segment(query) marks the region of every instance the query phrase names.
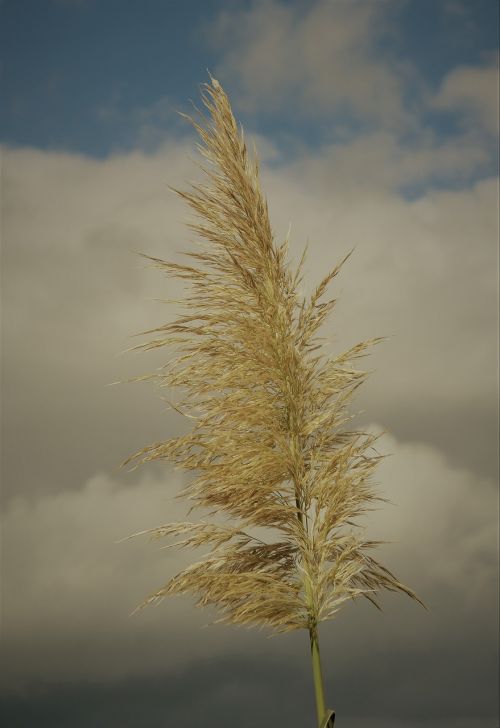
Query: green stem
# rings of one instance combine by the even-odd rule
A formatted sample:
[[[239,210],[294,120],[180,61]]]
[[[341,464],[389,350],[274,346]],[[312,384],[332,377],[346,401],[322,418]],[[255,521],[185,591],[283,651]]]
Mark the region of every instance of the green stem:
[[[318,723],[319,728],[322,727],[326,712],[324,694],[322,671],[321,666],[319,646],[317,625],[313,624],[309,628],[311,650],[311,654],[314,682]]]
[[[318,722],[319,728],[323,728],[327,713],[325,705],[323,681],[320,657],[318,631],[313,596],[312,588],[309,576],[307,575],[304,580],[304,584],[306,592],[309,609],[309,629],[311,653]],[[304,523],[302,501],[300,497],[300,490],[297,478],[294,478],[295,490],[295,499],[297,510],[297,518],[303,529]],[[302,452],[302,447],[299,437],[295,436],[296,445],[295,452]],[[290,426],[290,411],[288,407],[287,414],[289,428],[293,430]],[[306,512],[305,517],[306,523],[305,528],[306,534],[308,533],[307,516]]]

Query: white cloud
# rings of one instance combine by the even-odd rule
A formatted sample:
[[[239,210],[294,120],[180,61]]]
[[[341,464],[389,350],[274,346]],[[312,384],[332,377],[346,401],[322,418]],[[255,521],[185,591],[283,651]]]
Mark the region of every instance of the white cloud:
[[[199,174],[190,161],[187,141],[166,143],[153,155],[131,153],[96,162],[77,155],[5,149],[3,195],[4,234],[3,247],[3,311],[5,443],[5,494],[35,489],[56,490],[87,479],[95,469],[111,469],[135,448],[169,434],[174,419],[163,412],[154,391],[139,385],[106,389],[106,383],[152,370],[165,361],[166,351],[117,359],[116,354],[139,340],[129,336],[173,317],[173,308],[148,301],[144,297],[177,298],[181,287],[148,269],[130,251],[135,249],[170,259],[193,245],[183,223],[189,215],[166,185],[182,187]],[[308,287],[353,246],[357,249],[331,292],[341,298],[325,333],[334,335],[340,347],[380,333],[395,336],[376,353],[377,374],[364,388],[362,406],[398,433],[412,420],[412,437],[427,438],[477,466],[483,462],[481,449],[486,437],[474,423],[492,410],[496,392],[497,180],[491,179],[458,191],[429,191],[412,203],[395,193],[395,186],[420,180],[439,166],[456,173],[482,152],[452,145],[415,150],[401,146],[387,133],[325,148],[314,157],[303,151],[290,163],[271,169],[263,162],[262,175],[277,238],[283,237],[292,221],[291,251],[296,260],[307,237],[311,240],[306,279]],[[449,417],[463,428],[448,427]],[[272,159],[273,149],[270,145],[264,155]]]
[[[438,108],[461,113],[469,127],[477,128],[477,126],[497,136],[499,123],[499,79],[498,56],[491,64],[484,67],[464,66],[453,69],[444,79],[438,92],[433,100],[433,104]]]
[[[481,181],[469,189],[454,191],[429,191],[412,203],[387,190],[379,142],[376,138],[361,151],[357,143],[337,154],[306,158],[277,173],[268,173],[265,181],[277,230],[283,235],[291,218],[295,254],[306,237],[311,240],[306,282],[318,280],[327,265],[332,265],[353,246],[357,247],[332,292],[341,298],[324,333],[333,335],[339,346],[346,346],[358,340],[384,334],[393,337],[376,352],[376,384],[367,384],[371,414],[386,410],[388,403],[406,403],[406,416],[423,407],[433,412],[491,402],[496,390],[496,356],[495,352],[498,224],[497,211],[498,180]],[[401,179],[418,173],[421,160],[402,150],[401,159],[388,174]],[[366,163],[366,175],[362,174],[362,158]],[[380,184],[376,178],[380,166]]]
[[[111,468],[120,462],[143,436],[146,443],[152,435],[151,422],[164,423],[151,391],[149,411],[141,413],[139,402],[148,400],[144,388],[108,388],[107,383],[155,368],[165,357],[116,357],[118,353],[140,341],[131,335],[164,321],[165,308],[146,300],[146,296],[173,297],[179,289],[151,270],[131,251],[170,256],[184,247],[183,210],[167,187],[193,175],[187,148],[178,143],[158,150],[155,156],[133,153],[96,162],[79,156],[24,150],[5,150],[3,166],[3,263],[4,269],[2,327],[5,386],[2,403],[10,426],[4,428],[6,459],[4,493],[18,492],[28,484],[45,490],[65,487],[74,479],[79,483],[95,470],[97,457],[102,468]],[[38,462],[36,477],[30,475],[34,457]],[[134,445],[126,436],[131,426],[134,431]],[[28,445],[32,458],[24,457]]]
[[[213,613],[196,609],[189,599],[171,599],[129,618],[128,613],[144,597],[197,556],[195,552],[164,551],[137,538],[117,545],[114,541],[131,533],[184,517],[185,505],[173,499],[181,481],[166,467],[161,476],[143,471],[140,484],[126,485],[103,474],[94,476],[79,490],[30,499],[19,497],[12,500],[3,518],[4,567],[3,576],[3,650],[9,665],[9,680],[18,685],[26,678],[62,681],[79,678],[112,678],[146,674],[157,669],[173,669],[209,655],[211,659],[226,654],[289,654],[304,660],[305,635],[283,637],[269,641],[251,631],[225,626],[201,627],[213,618]],[[401,444],[387,435],[381,448],[395,454],[383,463],[378,474],[383,494],[400,505],[386,506],[369,518],[370,534],[398,542],[385,549],[384,560],[429,603],[433,618],[401,596],[389,595],[383,599],[391,615],[400,615],[388,621],[374,611],[346,606],[340,628],[323,626],[325,654],[335,640],[335,654],[341,654],[345,669],[350,670],[359,659],[370,660],[370,643],[379,629],[381,638],[403,650],[433,642],[434,651],[445,644],[452,623],[463,630],[464,650],[471,649],[464,623],[472,614],[483,619],[482,630],[489,635],[492,604],[482,607],[495,592],[496,500],[493,483],[482,481],[472,473],[452,467],[436,449],[421,444]],[[67,662],[70,653],[79,657]],[[455,609],[452,620],[448,610]]]
[[[233,90],[233,100],[245,111],[284,114],[300,121],[321,119],[331,124],[336,137],[344,132],[349,136],[359,134],[353,119],[369,127],[411,136],[415,139],[412,168],[407,170],[411,175],[431,171],[441,178],[448,173],[457,173],[459,181],[463,174],[492,161],[498,129],[498,54],[482,66],[455,67],[443,78],[438,92],[432,91],[412,60],[390,50],[397,31],[397,14],[401,9],[401,3],[339,0],[335,2],[320,0],[310,3],[285,3],[278,0],[259,0],[245,7],[238,5],[219,14],[214,22],[203,31],[207,39],[219,52],[221,59],[215,68],[216,75]],[[436,108],[450,113],[458,123],[459,133],[438,145],[430,131],[435,128],[436,138],[443,136],[443,128],[435,121]],[[465,4],[449,2],[442,8],[451,20],[460,18],[460,32],[471,23]],[[377,151],[370,143],[370,152],[382,155],[389,135],[380,134],[382,149]],[[378,167],[383,181],[393,170],[392,162],[388,168]],[[362,147],[366,138],[358,139]]]
[[[377,195],[381,197],[388,191],[394,192],[403,187],[418,186],[424,191],[435,185],[441,185],[463,183],[491,159],[490,149],[474,136],[465,133],[456,138],[440,141],[431,133],[422,133],[414,143],[402,143],[394,133],[379,131],[373,133],[360,135],[353,139],[341,142],[323,144],[317,153],[303,154],[292,164],[292,169],[298,173],[310,175],[318,194],[326,192],[326,188],[340,195],[362,195],[365,189],[372,196]]]
[[[497,496],[494,482],[466,470],[454,467],[441,452],[424,443],[398,443],[393,436],[385,435],[377,449],[388,457],[383,460],[377,472],[376,480],[380,482],[384,494],[396,507],[384,506],[370,518],[370,531],[395,544],[391,548],[399,573],[409,568],[413,579],[419,583],[422,593],[427,590],[432,600],[432,590],[438,585],[460,592],[463,606],[472,612],[476,607],[478,595],[493,591],[495,584],[495,560],[497,525],[496,520]]]
[[[113,129],[115,140],[111,148],[115,152],[131,149],[138,149],[150,152],[158,149],[164,143],[167,130],[171,131],[182,126],[180,118],[177,113],[180,109],[176,101],[168,96],[160,97],[148,105],[130,107],[124,103],[124,85],[120,83],[107,101],[95,109],[95,116]]]
[[[319,110],[347,110],[372,119],[382,120],[391,125],[409,121],[402,107],[402,80],[409,71],[405,64],[386,59],[375,46],[390,30],[386,14],[390,3],[376,3],[360,0],[354,3],[343,0],[334,3],[324,0],[303,6],[287,4],[276,0],[254,2],[248,9],[234,9],[223,11],[206,33],[211,43],[224,53],[216,69],[224,82],[235,79],[243,108],[273,111],[287,101],[295,114],[317,116]]]
[[[148,545],[146,539],[134,539],[121,543],[115,541],[138,531],[185,517],[187,509],[172,498],[181,483],[178,476],[155,477],[149,472],[136,486],[124,485],[106,475],[95,475],[81,489],[31,500],[18,496],[11,501],[3,520],[4,567],[3,580],[3,615],[2,620],[4,649],[9,655],[9,674],[5,679],[13,685],[27,678],[54,680],[99,677],[122,677],[160,667],[165,662],[172,667],[173,652],[179,650],[174,660],[179,665],[194,658],[196,653],[192,631],[208,621],[207,615],[193,614],[184,619],[185,605],[182,599],[173,600],[167,613],[151,609],[131,618],[130,613],[146,596],[164,583],[190,556]],[[78,659],[71,666],[67,664],[68,651],[78,652]],[[203,648],[214,650],[211,634]],[[187,646],[184,655],[179,649],[182,642]]]
[[[220,626],[200,629],[213,615],[192,608],[190,600],[172,600],[129,619],[128,612],[191,556],[158,551],[135,540],[117,546],[115,538],[179,517],[168,499],[178,482],[165,468],[121,482],[104,475],[133,450],[178,431],[179,422],[156,408],[156,393],[140,387],[105,388],[104,383],[155,368],[164,356],[117,359],[114,355],[128,344],[127,335],[170,318],[172,309],[145,301],[143,296],[176,297],[179,291],[157,273],[141,269],[127,251],[132,248],[169,258],[188,247],[188,235],[180,223],[187,215],[165,184],[182,187],[195,173],[183,145],[169,143],[152,155],[128,154],[97,162],[77,156],[18,150],[6,152],[4,167],[4,301],[5,387],[4,452],[9,455],[3,486],[11,497],[4,516],[4,649],[8,656],[12,685],[27,677],[50,680],[121,677],[170,668],[205,656],[275,654],[303,663],[305,635],[268,641],[252,632]],[[357,659],[369,660],[374,649],[417,649],[454,640],[473,616],[481,621],[466,648],[473,654],[478,639],[489,641],[494,600],[482,602],[494,582],[494,501],[492,483],[445,459],[438,449],[445,415],[452,420],[448,435],[455,451],[477,453],[487,433],[470,425],[470,412],[489,412],[496,394],[495,339],[496,300],[497,180],[486,180],[462,191],[429,191],[413,203],[394,193],[394,183],[418,176],[421,161],[386,137],[374,137],[313,158],[303,155],[282,168],[263,166],[263,181],[278,238],[285,234],[292,219],[292,253],[297,255],[306,237],[312,238],[305,284],[311,284],[356,243],[358,248],[333,291],[341,298],[326,334],[336,335],[340,347],[377,334],[398,334],[377,356],[378,371],[366,386],[369,415],[382,419],[393,409],[401,431],[412,417],[418,417],[418,438],[434,446],[386,441],[397,455],[382,466],[379,476],[388,495],[401,506],[374,514],[371,528],[378,537],[400,540],[386,550],[387,563],[430,604],[432,617],[402,597],[388,596],[385,616],[356,605],[323,631],[325,654],[342,654],[344,669],[355,671]],[[385,164],[384,155],[393,160],[391,172],[379,182],[376,169]],[[359,159],[366,159],[366,177],[360,180]],[[457,434],[461,419],[466,428]]]

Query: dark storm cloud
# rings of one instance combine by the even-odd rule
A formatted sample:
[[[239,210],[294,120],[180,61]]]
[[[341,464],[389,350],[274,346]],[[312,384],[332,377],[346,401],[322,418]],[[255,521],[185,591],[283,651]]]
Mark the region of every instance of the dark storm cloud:
[[[310,692],[310,679],[301,669],[276,661],[261,662],[240,657],[231,659],[202,661],[197,665],[175,672],[160,672],[151,677],[108,684],[84,684],[38,688],[28,698],[18,695],[4,699],[2,709],[7,725],[15,725],[21,728],[33,725],[32,721],[42,728],[63,728],[70,724],[76,728],[91,726],[95,728],[146,728],[150,726],[173,726],[187,728],[196,725],[214,728],[236,725],[246,728],[262,727],[283,724],[293,726],[305,725],[314,707]]]
[[[134,728],[164,727],[187,728],[200,725],[209,728],[244,728],[286,726],[297,728],[313,724],[312,678],[306,667],[306,660],[293,662],[269,658],[260,660],[242,655],[218,660],[202,659],[195,665],[173,672],[158,672],[149,677],[109,683],[86,683],[36,686],[27,692],[0,698],[1,713],[6,725],[27,728],[35,724],[41,728]],[[455,650],[442,651],[433,659],[433,670],[429,671],[429,655],[418,654],[403,658],[397,649],[378,650],[371,664],[363,663],[344,671],[340,661],[327,684],[327,690],[333,697],[339,723],[347,728],[358,728],[364,725],[388,728],[424,726],[428,728],[495,728],[495,656],[492,648],[476,653],[491,676],[485,681],[467,682],[469,676],[462,651],[458,645]],[[469,686],[456,699],[456,684]]]

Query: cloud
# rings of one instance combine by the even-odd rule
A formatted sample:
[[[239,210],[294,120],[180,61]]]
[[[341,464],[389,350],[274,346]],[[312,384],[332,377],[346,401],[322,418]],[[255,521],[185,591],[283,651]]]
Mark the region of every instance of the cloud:
[[[388,499],[396,508],[384,506],[369,518],[371,535],[377,534],[398,545],[395,563],[400,574],[408,563],[414,581],[418,581],[422,593],[428,589],[431,602],[433,590],[437,588],[460,593],[459,611],[473,612],[476,608],[478,595],[494,590],[495,544],[497,527],[495,513],[497,499],[494,482],[463,469],[454,467],[440,451],[424,443],[398,443],[393,436],[385,435],[378,450],[387,456],[380,465],[376,478]],[[375,433],[378,429],[373,426],[369,429]]]
[[[436,93],[426,92],[414,68],[381,50],[394,29],[393,2],[286,3],[270,0],[225,9],[206,33],[222,52],[214,73],[237,88],[241,109],[262,114],[292,111],[304,122],[333,119],[335,123],[312,148],[287,136],[289,157],[268,137],[246,129],[257,141],[276,238],[281,240],[292,222],[291,255],[297,260],[307,237],[311,242],[304,285],[305,292],[354,245],[355,252],[331,290],[339,301],[325,333],[336,351],[377,334],[390,336],[366,364],[376,368],[358,399],[361,426],[376,418],[388,432],[382,448],[395,454],[381,464],[378,476],[386,496],[399,505],[369,515],[369,534],[396,542],[383,547],[383,560],[428,603],[429,614],[402,597],[388,594],[383,615],[362,603],[348,606],[321,634],[326,683],[347,728],[370,722],[374,727],[489,728],[496,724],[497,508],[495,481],[498,465],[497,303],[498,299],[498,177],[490,170],[498,123],[496,59],[480,67],[464,66],[450,70]],[[120,128],[120,94],[96,113],[116,130],[119,141],[142,149],[96,161],[80,155],[4,148],[2,178],[3,511],[2,646],[10,672],[4,676],[4,714],[11,725],[140,725],[168,720],[180,727],[207,720],[218,726],[231,724],[237,706],[250,704],[239,724],[305,723],[314,708],[305,633],[267,641],[264,634],[219,625],[203,629],[215,614],[194,609],[190,599],[170,600],[130,618],[131,608],[193,557],[135,540],[114,543],[126,534],[184,516],[184,509],[172,497],[182,481],[158,463],[126,475],[115,467],[140,446],[180,433],[187,424],[164,408],[155,389],[137,384],[110,388],[107,383],[152,370],[165,362],[167,351],[117,358],[117,353],[141,340],[130,335],[172,319],[176,309],[145,298],[177,298],[180,286],[145,268],[132,249],[178,261],[193,242],[183,223],[189,215],[167,186],[182,187],[200,175],[191,164],[192,140],[171,123],[171,100],[163,96],[147,108],[133,108],[125,130]],[[457,122],[458,133],[446,137],[423,122],[428,111]],[[59,0],[63,4],[84,8],[86,0]],[[414,107],[408,115],[409,79]],[[465,4],[445,3],[451,13]]]
[[[460,0],[445,0],[443,6],[444,12],[449,14],[458,16],[463,17],[464,14],[467,14],[467,9],[464,5]]]
[[[134,356],[116,358],[124,349],[139,342],[132,335],[162,321],[166,310],[145,300],[147,296],[175,296],[175,286],[165,293],[165,280],[145,268],[145,264],[132,251],[170,255],[181,236],[183,210],[166,187],[192,174],[187,148],[178,143],[149,156],[139,153],[117,156],[101,162],[74,155],[44,153],[32,150],[4,151],[3,209],[4,221],[3,258],[4,271],[2,327],[5,387],[2,400],[7,423],[4,429],[4,494],[65,488],[88,478],[98,467],[112,471],[143,439],[145,445],[166,423],[156,397],[142,386],[107,387],[108,383],[156,368],[164,357],[139,362]],[[150,408],[140,410],[149,396]]]
[[[464,66],[453,69],[443,80],[440,89],[433,99],[433,103],[436,108],[443,109],[454,112],[460,112],[468,126],[477,128],[477,124],[484,130],[493,135],[498,136],[499,114],[499,79],[498,56],[490,64],[482,67]]]
[[[228,641],[232,630],[220,626],[203,629],[216,615],[212,610],[195,610],[187,598],[177,598],[155,608],[149,608],[131,617],[130,613],[142,600],[195,558],[192,551],[163,550],[160,543],[149,544],[146,537],[116,543],[130,534],[162,524],[186,518],[187,505],[174,498],[183,481],[169,469],[163,468],[163,475],[142,471],[140,481],[135,485],[101,474],[90,478],[80,489],[29,499],[20,496],[12,499],[3,519],[4,566],[3,585],[3,643],[10,667],[4,683],[11,689],[28,681],[53,683],[78,680],[123,679],[162,670],[180,670],[202,656],[220,657],[235,650]],[[249,632],[242,630],[236,645],[251,655],[255,653]],[[68,653],[78,652],[79,660],[68,666]]]
[[[323,144],[318,152],[300,155],[292,167],[310,173],[316,188],[330,186],[337,194],[346,194],[346,190],[361,196],[366,189],[370,195],[383,196],[384,192],[395,192],[416,189],[419,196],[435,187],[441,188],[466,186],[483,170],[488,168],[491,161],[491,151],[488,145],[479,141],[476,136],[464,133],[459,137],[440,142],[432,132],[424,132],[412,143],[407,141],[403,143],[394,133],[379,131],[373,133],[361,134],[352,139]]]
[[[117,358],[118,353],[141,340],[130,335],[163,323],[174,315],[174,309],[146,298],[175,298],[183,294],[180,286],[145,268],[131,250],[182,260],[178,252],[192,247],[184,223],[189,215],[166,185],[181,186],[200,175],[189,159],[191,146],[185,138],[164,143],[154,154],[128,153],[97,161],[76,155],[4,149],[3,215],[4,219],[3,260],[4,457],[3,470],[4,497],[76,487],[98,470],[108,472],[139,447],[177,431],[184,424],[165,411],[154,389],[142,384],[108,388],[107,383],[150,371],[165,362],[166,351]],[[496,374],[497,208],[498,180],[487,179],[459,190],[428,190],[412,202],[401,197],[396,188],[433,172],[433,154],[451,174],[478,151],[454,148],[430,149],[424,154],[402,146],[388,133],[328,146],[316,155],[300,149],[292,160],[262,165],[262,175],[277,238],[283,238],[292,221],[291,252],[296,261],[307,238],[311,240],[305,284],[308,289],[354,245],[357,249],[332,291],[340,300],[325,334],[335,337],[335,349],[381,333],[393,336],[370,361],[378,369],[362,393],[358,404],[399,436],[434,443],[468,466],[490,474],[496,469],[495,410]],[[272,144],[265,154],[273,162]]]
[[[127,151],[131,149],[151,153],[162,147],[168,133],[181,136],[186,130],[186,123],[178,116],[179,105],[172,97],[166,96],[159,97],[149,104],[142,106],[130,106],[126,104],[124,89],[126,85],[120,84],[108,100],[94,110],[95,117],[113,131],[115,142],[111,145],[114,153]]]
[[[386,56],[380,50],[380,41],[391,32],[386,13],[393,3],[376,3],[359,0],[354,3],[343,0],[333,3],[323,0],[310,4],[287,4],[273,0],[251,3],[249,8],[224,10],[206,32],[207,40],[223,54],[216,68],[222,80],[237,81],[236,87],[240,94],[239,100],[243,109],[273,112],[287,102],[295,114],[315,116],[326,110],[337,110],[391,124],[398,124],[407,119],[402,104],[402,81],[409,69],[404,64]]]
[[[208,656],[222,677],[239,669],[242,654],[257,673],[262,660],[272,661],[275,682],[289,664],[309,672],[305,634],[269,641],[255,632],[220,626],[202,629],[213,615],[193,608],[190,600],[173,600],[129,618],[130,609],[191,558],[133,540],[117,546],[113,541],[127,534],[182,516],[171,496],[180,483],[166,467],[153,466],[129,475],[108,475],[129,452],[180,431],[185,423],[162,410],[154,390],[139,385],[106,388],[107,382],[153,370],[167,354],[115,357],[131,342],[130,334],[169,320],[174,309],[144,300],[146,296],[177,297],[182,291],[132,257],[131,248],[173,259],[191,244],[182,223],[187,214],[165,185],[182,186],[197,174],[188,158],[189,145],[187,139],[167,141],[152,154],[120,154],[103,161],[31,150],[4,150],[3,344],[4,352],[4,646],[10,666],[5,690],[31,689],[44,680],[43,699],[60,706],[62,682],[73,681],[84,698],[83,681],[119,684],[140,702],[148,692],[138,683],[160,673],[177,686],[175,670],[202,682],[204,672],[196,666]],[[360,603],[349,607],[321,631],[328,684],[337,686],[340,706],[356,705],[361,689],[371,714],[399,726],[418,710],[408,684],[420,684],[435,725],[454,725],[464,713],[474,725],[487,727],[494,693],[493,623],[495,608],[495,499],[492,479],[477,473],[493,473],[496,466],[495,412],[496,372],[496,260],[498,179],[486,179],[458,190],[428,189],[411,202],[396,191],[404,181],[419,179],[432,168],[431,152],[424,161],[387,133],[328,146],[317,157],[301,149],[291,161],[277,160],[271,144],[261,170],[277,240],[284,236],[292,219],[292,255],[297,258],[307,236],[311,241],[305,284],[306,290],[354,244],[358,247],[333,290],[340,300],[325,334],[334,338],[334,350],[377,334],[396,334],[373,358],[377,368],[358,403],[395,435],[384,446],[397,454],[382,464],[379,476],[387,495],[399,504],[369,518],[372,535],[398,541],[385,549],[385,562],[422,595],[432,611],[428,614],[400,596],[387,596],[383,615]],[[222,717],[227,697],[222,689],[207,706]],[[274,701],[263,685],[258,679],[254,690]],[[462,162],[450,146],[450,169]],[[351,726],[359,725],[359,716],[350,715]],[[390,719],[385,706],[394,705]]]
[[[387,189],[386,174],[403,179],[402,169],[418,168],[422,161],[405,151],[388,172],[373,159],[381,154],[380,145],[374,140],[363,149],[358,141],[348,148],[302,158],[278,172],[268,173],[265,180],[276,230],[283,236],[291,219],[293,251],[297,260],[299,243],[311,240],[305,283],[309,291],[328,265],[332,265],[354,246],[355,252],[331,291],[339,300],[324,334],[333,339],[334,352],[374,335],[386,335],[391,338],[377,349],[365,366],[377,369],[360,393],[359,406],[402,438],[426,440],[444,449],[457,461],[481,472],[496,473],[496,378],[497,216],[498,180],[484,180],[464,190],[429,190],[412,202]],[[363,157],[367,168],[363,175]]]
[[[203,628],[215,613],[195,609],[190,599],[171,599],[128,618],[129,611],[147,594],[196,557],[194,553],[161,549],[140,539],[113,543],[124,535],[184,517],[185,506],[173,498],[182,482],[166,467],[160,476],[144,469],[140,482],[134,485],[100,474],[90,478],[79,490],[29,499],[20,496],[12,500],[3,518],[4,560],[3,650],[10,669],[4,680],[4,694],[31,686],[37,695],[43,683],[47,694],[58,685],[60,700],[65,686],[128,681],[132,691],[153,675],[163,674],[167,685],[189,670],[198,680],[208,659],[223,681],[224,665],[240,664],[238,685],[246,684],[245,669],[262,673],[259,663],[275,665],[272,672],[287,671],[285,662],[308,675],[307,645],[303,632],[268,640],[263,633],[220,625]],[[419,443],[403,444],[387,435],[380,444],[381,452],[393,452],[377,473],[383,494],[399,505],[387,505],[369,517],[369,535],[396,541],[384,548],[383,559],[407,583],[414,587],[430,608],[429,614],[403,596],[385,595],[383,614],[364,604],[347,605],[335,621],[322,625],[321,638],[327,685],[334,685],[352,712],[354,684],[377,715],[377,690],[387,693],[389,681],[393,707],[386,716],[418,714],[419,706],[406,693],[407,670],[411,669],[414,680],[425,687],[420,703],[448,718],[464,708],[461,690],[478,691],[472,704],[491,711],[495,689],[477,659],[490,661],[496,621],[496,499],[494,483],[451,465],[437,449]],[[435,689],[443,662],[454,674],[451,684],[441,681],[441,695]],[[228,698],[216,690],[216,710]],[[174,711],[177,698],[166,709]]]
[[[354,2],[318,0],[312,3],[284,3],[277,0],[262,0],[222,11],[211,24],[202,31],[202,36],[221,56],[214,73],[231,89],[234,102],[245,112],[259,112],[260,118],[282,115],[275,134],[284,145],[291,143],[285,128],[297,126],[304,131],[314,121],[314,133],[305,134],[311,147],[324,151],[322,143],[329,139],[355,139],[362,146],[369,138],[370,150],[383,157],[388,143],[410,148],[413,153],[412,167],[406,169],[410,176],[418,174],[428,182],[461,183],[475,174],[477,178],[496,171],[498,124],[498,56],[491,57],[485,65],[452,67],[442,79],[427,80],[419,70],[415,58],[395,51],[402,38],[397,18],[405,3],[358,1]],[[441,8],[449,20],[459,19],[458,34],[472,23],[469,34],[478,32],[465,6],[459,3],[447,3]],[[381,165],[375,168],[383,178],[394,169],[390,158],[388,169]],[[382,149],[372,146],[367,131],[380,138]]]
[[[256,725],[266,728],[282,723],[293,728],[309,724],[314,720],[315,710],[311,676],[301,663],[282,660],[251,660],[243,656],[231,659],[203,661],[175,674],[162,673],[141,679],[59,686],[54,689],[31,692],[29,702],[24,695],[5,696],[2,701],[2,716],[7,722],[20,728],[29,728],[35,721],[42,728],[65,728],[69,723],[76,728],[100,725],[110,728],[141,728],[145,725],[162,725],[166,720],[179,728],[189,728],[195,723],[201,723],[208,728],[226,728],[233,725],[235,715],[241,728],[252,728]],[[357,728],[368,721],[376,728],[496,728],[498,721],[490,703],[480,706],[476,696],[471,707],[464,707],[463,694],[460,703],[445,715],[441,709],[430,710],[415,690],[406,697],[406,706],[401,705],[392,688],[395,676],[400,678],[401,674],[384,671],[380,681],[380,666],[370,674],[365,665],[359,665],[356,680],[346,683],[341,670],[335,682],[327,686],[328,701],[334,700],[338,717],[347,728]]]

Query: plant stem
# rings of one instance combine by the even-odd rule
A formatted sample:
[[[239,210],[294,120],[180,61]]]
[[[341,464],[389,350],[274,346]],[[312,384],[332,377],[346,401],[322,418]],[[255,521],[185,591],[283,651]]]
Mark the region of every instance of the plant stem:
[[[309,576],[305,576],[304,582],[309,608],[309,631],[314,684],[318,722],[319,728],[322,728],[326,715],[323,680],[320,657],[318,631],[316,616],[314,605],[313,592]],[[300,495],[300,490],[297,479],[295,479],[295,499],[297,510],[297,518],[304,529],[304,519],[303,515],[305,515],[305,531],[308,532],[308,524],[307,513],[304,514],[302,501]],[[294,432],[295,452],[302,452],[302,445],[300,437]],[[291,423],[290,416],[290,409],[287,407],[287,416],[289,427]]]
[[[318,634],[317,625],[315,624],[310,626],[309,631],[310,636],[311,654],[314,682],[318,723],[319,728],[322,726],[326,712],[324,694],[323,681],[320,657]]]

